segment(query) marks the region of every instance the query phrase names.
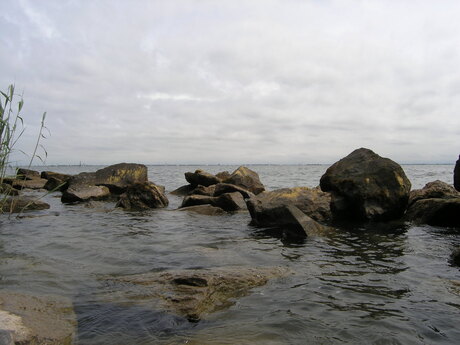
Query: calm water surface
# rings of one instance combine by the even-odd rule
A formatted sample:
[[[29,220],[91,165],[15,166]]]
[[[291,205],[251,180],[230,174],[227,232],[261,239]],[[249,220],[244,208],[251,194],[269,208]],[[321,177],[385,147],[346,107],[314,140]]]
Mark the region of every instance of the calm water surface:
[[[449,265],[448,258],[453,248],[460,245],[460,230],[425,226],[406,226],[390,229],[375,228],[340,231],[329,237],[309,238],[299,243],[292,243],[267,230],[249,226],[250,215],[246,213],[211,217],[175,211],[182,199],[168,194],[170,204],[169,208],[138,213],[112,209],[113,204],[101,204],[91,208],[80,205],[62,205],[57,194],[44,197],[52,209],[35,213],[43,217],[16,219],[0,216],[0,288],[39,294],[57,294],[73,300],[78,319],[78,344],[377,344],[458,344],[460,340],[460,269]],[[285,266],[294,271],[294,275],[271,281],[265,286],[253,289],[246,297],[237,299],[231,308],[215,313],[195,324],[160,311],[101,302],[99,297],[106,289],[101,277],[183,268],[236,266]],[[258,172],[267,189],[297,186],[316,186],[327,167],[322,165],[294,166],[261,166],[250,167]],[[149,166],[149,178],[170,191],[184,184],[184,172],[202,168],[213,173],[224,170],[233,171],[237,166]],[[425,183],[438,179],[452,184],[453,165],[408,165],[403,167],[414,188],[421,188]],[[49,167],[40,169],[72,173],[96,170],[101,167]]]

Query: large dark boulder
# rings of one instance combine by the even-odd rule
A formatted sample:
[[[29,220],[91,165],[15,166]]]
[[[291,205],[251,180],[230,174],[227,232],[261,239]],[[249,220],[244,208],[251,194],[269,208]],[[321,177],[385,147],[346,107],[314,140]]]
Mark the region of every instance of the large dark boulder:
[[[142,210],[154,208],[162,208],[167,206],[169,202],[165,194],[164,187],[158,186],[151,182],[145,182],[143,183],[136,183],[131,185],[127,187],[126,191],[121,195],[117,205],[129,210]]]
[[[411,184],[400,165],[390,159],[381,157],[369,149],[361,148],[354,151],[328,168],[325,174],[321,177],[320,184],[322,190],[332,194],[331,209],[335,218],[362,221],[386,221],[401,217],[404,213],[407,206]]]
[[[292,205],[297,207],[304,213],[313,219],[320,222],[329,222],[332,217],[330,209],[330,204],[331,198],[330,194],[322,191],[318,188],[298,187],[293,188],[285,188],[261,193],[256,196],[250,198],[247,202],[248,209],[251,215],[253,224],[261,226],[270,226],[283,224],[283,219],[279,216],[284,213],[285,206]]]
[[[189,172],[185,173],[185,179],[194,187],[198,186],[199,185],[207,187],[221,182],[221,180],[217,177],[205,171],[199,169],[194,172],[195,173]]]
[[[459,154],[459,158],[456,162],[456,164],[454,170],[454,188],[458,191],[460,191],[460,156]]]
[[[249,191],[257,195],[265,190],[264,186],[260,180],[259,175],[254,171],[246,167],[241,166],[232,173],[227,179],[222,182],[226,183],[236,185],[241,187],[248,191]]]

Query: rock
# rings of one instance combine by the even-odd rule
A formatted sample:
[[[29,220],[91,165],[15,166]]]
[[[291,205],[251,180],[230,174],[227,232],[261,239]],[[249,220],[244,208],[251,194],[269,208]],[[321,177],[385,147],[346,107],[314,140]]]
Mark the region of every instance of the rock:
[[[148,181],[147,172],[147,168],[144,164],[126,163],[120,163],[95,171],[95,185],[100,185],[108,187],[112,193],[119,194],[124,193],[129,185],[140,183],[144,183]]]
[[[76,175],[70,177],[67,184],[68,188],[77,189],[83,187],[96,186],[96,177],[94,172],[83,172]]]
[[[14,188],[20,190],[25,188],[32,189],[44,189],[44,187],[48,180],[39,178],[33,178],[35,179],[18,180],[14,181],[12,185]]]
[[[452,252],[450,256],[450,260],[453,265],[460,266],[460,247],[456,247]]]
[[[222,209],[219,207],[217,207],[207,204],[203,205],[199,205],[180,208],[179,207],[178,211],[187,211],[209,216],[220,215],[226,214],[226,212]]]
[[[291,205],[295,206],[308,216],[317,221],[326,223],[330,221],[332,217],[330,206],[331,197],[329,193],[321,191],[319,188],[297,187],[292,188],[285,188],[267,192],[263,192],[247,200],[247,205],[252,218],[253,224],[261,226],[269,226],[282,224],[282,220],[277,218],[278,209],[282,209],[286,206]]]
[[[239,267],[186,270],[177,270],[124,276],[113,278],[109,278],[111,291],[108,297],[116,301],[122,299],[128,299],[135,304],[140,304],[145,307],[160,308],[187,318],[192,321],[198,321],[207,314],[226,308],[234,304],[234,299],[248,294],[252,288],[266,284],[270,278],[271,279],[285,276],[292,273],[289,269],[278,267],[263,267],[257,268]],[[112,291],[116,288],[119,284],[119,292],[114,294]]]
[[[454,170],[454,188],[458,191],[460,191],[460,156],[459,154],[459,158],[456,162],[456,164]]]
[[[209,196],[201,195],[191,195],[185,197],[182,203],[181,208],[186,207],[200,205],[207,205],[205,204],[213,205],[215,201],[217,198]]]
[[[16,178],[20,180],[26,180],[39,179],[40,177],[40,173],[37,171],[32,170],[28,169],[20,168],[17,171],[17,173]]]
[[[400,165],[389,159],[381,157],[368,149],[362,148],[356,150],[327,169],[326,173],[321,177],[320,184],[322,191],[332,192],[331,209],[335,218],[362,221],[385,221],[398,218],[403,215],[407,205],[411,184]]]
[[[243,198],[240,193],[236,192],[234,193],[226,193],[216,197],[207,196],[203,195],[194,195],[186,196],[183,201],[181,208],[186,207],[200,205],[204,205],[208,204],[222,209],[230,212],[235,211],[242,210],[246,209],[246,205]]]
[[[49,209],[50,205],[44,202],[30,197],[20,196],[13,196],[7,198],[3,204],[1,204],[1,211],[4,212],[15,213],[19,213],[23,211],[40,210]]]
[[[302,237],[306,236],[310,236],[325,235],[331,232],[332,228],[323,225],[317,222],[305,214],[300,209],[293,205],[289,205],[279,209],[281,211],[282,211],[279,215],[280,222],[279,226],[286,227],[291,234]]]
[[[43,171],[40,176],[42,177],[40,178],[46,179],[55,178],[59,180],[66,181],[71,177],[71,175],[65,174],[49,171]]]
[[[89,185],[75,185],[67,188],[63,193],[61,199],[62,203],[70,203],[81,202],[91,200],[102,200],[106,199],[110,197],[110,191],[107,187],[103,186]]]
[[[405,217],[407,220],[412,221],[418,224],[426,224],[436,226],[460,227],[460,198],[452,198],[448,199],[436,198],[430,198],[428,199],[421,199],[414,202],[407,211]]]
[[[68,187],[68,181],[63,180],[50,176],[43,188],[49,191],[57,191],[55,190],[63,191],[67,189]]]
[[[231,193],[226,193],[221,195],[217,197],[212,205],[220,208],[226,211],[231,212],[248,209],[247,208],[247,207],[243,197],[239,192],[235,192]]]
[[[238,192],[242,194],[242,195],[245,199],[250,198],[255,195],[242,187],[231,184],[225,183],[220,183],[215,185],[214,194],[212,195],[217,196],[227,193]]]
[[[456,191],[452,186],[442,181],[437,180],[432,182],[427,183],[422,189],[412,190],[409,197],[409,207],[417,201],[419,200],[433,198],[441,198],[443,199],[456,198],[460,197],[460,192]]]
[[[190,194],[188,195],[200,195],[213,196],[215,191],[215,186],[217,185],[211,185],[206,187],[206,186],[199,185],[188,193]]]
[[[13,188],[10,184],[9,184],[4,183],[0,184],[0,194],[7,195],[18,195],[19,193],[19,191],[18,190]]]
[[[222,181],[224,181],[228,179],[231,175],[228,171],[222,171],[224,172],[220,172],[216,174],[216,178],[217,177]]]
[[[188,184],[189,185],[185,185],[178,188],[173,191],[172,191],[169,193],[175,195],[180,196],[185,196],[190,194],[190,193],[194,188],[192,185]]]
[[[185,179],[194,187],[201,185],[206,187],[212,185],[222,182],[221,181],[218,177],[202,170],[196,170],[194,173],[190,172],[185,173]]]
[[[162,208],[167,206],[169,202],[164,192],[164,187],[158,186],[151,182],[146,182],[142,183],[136,183],[131,185],[127,187],[126,191],[120,197],[119,201],[117,205],[129,210],[142,210],[154,208]]]
[[[264,186],[261,182],[258,174],[247,167],[241,166],[232,173],[231,176],[224,181],[226,183],[236,185],[242,187],[247,190],[257,195],[265,190]]]
[[[0,329],[10,335],[15,344],[28,345],[68,345],[73,344],[73,340],[76,332],[76,319],[73,309],[72,302],[66,299],[54,297],[32,296],[12,292],[0,291]]]
[[[0,345],[14,345],[13,335],[13,331],[1,330],[0,331]],[[6,325],[4,324],[7,322],[5,318],[2,315],[3,312],[0,312],[0,324]]]

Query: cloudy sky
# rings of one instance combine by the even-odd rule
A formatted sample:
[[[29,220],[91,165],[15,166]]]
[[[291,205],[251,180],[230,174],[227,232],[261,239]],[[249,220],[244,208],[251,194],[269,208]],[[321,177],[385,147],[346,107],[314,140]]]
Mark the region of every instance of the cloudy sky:
[[[46,125],[51,133],[42,143],[48,151],[47,164],[109,164],[123,161],[158,164],[197,163],[332,163],[358,147],[366,147],[401,163],[428,162],[455,162],[460,151],[460,0],[423,1],[413,0],[228,0],[96,0],[0,0],[0,88],[4,91],[11,82],[23,93],[26,130],[17,148],[32,152],[42,112],[47,111]],[[19,154],[13,159],[23,160]]]

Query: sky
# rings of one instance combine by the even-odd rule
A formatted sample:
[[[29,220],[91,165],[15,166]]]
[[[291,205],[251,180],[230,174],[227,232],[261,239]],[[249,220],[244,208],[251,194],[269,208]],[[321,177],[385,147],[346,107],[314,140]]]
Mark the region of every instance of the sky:
[[[332,163],[363,146],[400,163],[454,163],[460,152],[460,1],[456,0],[279,0],[129,0],[39,0],[0,0],[0,89],[5,91],[12,82],[24,99],[23,116],[26,130],[16,145],[12,161],[22,165],[35,147],[42,113],[46,111],[46,138],[40,142],[47,151],[46,164],[112,164],[120,162],[135,162],[149,164],[287,164]]]

